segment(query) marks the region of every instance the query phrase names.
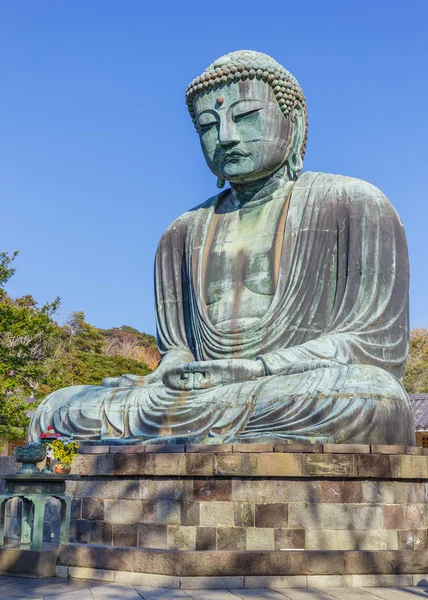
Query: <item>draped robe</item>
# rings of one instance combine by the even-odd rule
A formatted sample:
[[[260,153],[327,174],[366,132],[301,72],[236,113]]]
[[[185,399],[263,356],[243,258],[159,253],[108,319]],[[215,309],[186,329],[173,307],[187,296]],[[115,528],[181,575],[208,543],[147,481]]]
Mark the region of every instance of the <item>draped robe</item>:
[[[30,425],[29,439],[35,439],[50,424],[60,433],[73,434],[78,439],[104,440],[113,443],[254,442],[271,440],[406,444],[414,444],[413,418],[406,393],[401,384],[408,350],[408,296],[409,272],[406,242],[403,227],[392,205],[378,189],[363,181],[342,176],[307,172],[298,179],[293,190],[285,223],[277,285],[270,307],[258,322],[235,332],[218,331],[210,321],[202,295],[205,245],[213,216],[225,191],[178,218],[163,234],[156,256],[155,285],[158,340],[163,364],[224,359],[261,359],[267,375],[256,380],[230,384],[202,390],[176,391],[159,382],[139,387],[74,386],[54,392],[41,403]]]

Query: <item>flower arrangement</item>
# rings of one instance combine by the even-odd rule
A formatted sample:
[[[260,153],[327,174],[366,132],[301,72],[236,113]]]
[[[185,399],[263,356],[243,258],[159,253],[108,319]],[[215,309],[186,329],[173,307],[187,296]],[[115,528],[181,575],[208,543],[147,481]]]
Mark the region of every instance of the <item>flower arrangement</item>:
[[[53,427],[49,426],[46,431],[40,434],[40,438],[46,449],[46,455],[47,459],[46,463],[46,467],[43,472],[48,473],[52,473],[50,462],[52,458],[56,459],[59,464],[55,466],[55,472],[59,474],[69,473],[73,459],[77,452],[78,446],[78,442],[74,441],[72,437],[67,437],[55,432]]]
[[[47,445],[49,454],[59,462],[63,467],[67,468],[71,466],[73,459],[77,452],[78,446],[78,442],[74,441],[70,438],[62,437],[62,436],[58,438],[48,442]]]

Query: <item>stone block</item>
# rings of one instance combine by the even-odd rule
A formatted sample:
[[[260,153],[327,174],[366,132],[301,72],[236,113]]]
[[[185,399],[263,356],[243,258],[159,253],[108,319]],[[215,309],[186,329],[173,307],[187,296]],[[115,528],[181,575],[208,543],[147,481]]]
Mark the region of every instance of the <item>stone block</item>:
[[[413,574],[412,579],[413,583],[412,584],[413,586],[417,586],[428,587],[428,574],[426,573],[424,574]]]
[[[185,454],[155,454],[151,455],[153,462],[153,474],[157,476],[178,476],[186,474],[186,469]],[[150,456],[149,454],[144,456]]]
[[[249,574],[249,573],[257,575],[266,573],[268,569],[268,553],[264,552],[235,551],[212,552],[208,551],[204,552],[183,552],[181,555],[181,577],[198,576],[240,576]]]
[[[308,588],[315,589],[331,587],[334,588],[342,588],[352,586],[352,576],[348,575],[307,575],[307,584]],[[318,592],[317,595],[318,596],[317,600],[330,600],[329,594],[322,595],[322,592]],[[374,600],[373,598],[368,600]]]
[[[96,455],[77,455],[77,456],[74,462],[75,471],[82,476],[95,476],[102,475],[113,472],[113,455],[107,454],[98,454]]]
[[[181,524],[184,526],[196,526],[200,525],[200,503],[191,501],[192,502],[181,502]]]
[[[275,576],[266,576],[245,576],[245,588],[252,589],[280,589],[303,588],[307,587],[307,578],[305,575]]]
[[[304,529],[274,529],[275,550],[305,549],[305,533],[306,533]]]
[[[322,444],[317,443],[311,444],[295,443],[291,443],[287,444],[286,443],[282,444],[274,444],[274,452],[299,453],[322,453]]]
[[[138,573],[132,573],[119,571],[115,571],[115,582],[133,585],[143,598],[147,598],[146,594],[142,594],[149,588],[161,588],[174,589],[178,591],[179,585],[179,577],[175,576],[162,575]],[[170,591],[165,595],[173,600],[176,600]],[[155,595],[158,594],[158,590],[154,589]]]
[[[344,553],[336,551],[321,550],[323,551],[306,551],[304,554],[304,566],[307,575],[340,575],[344,574],[345,563],[344,560]]]
[[[233,589],[240,589],[244,587],[244,576],[214,577],[184,577],[180,577],[180,588],[184,590],[220,589],[222,590]]]
[[[175,479],[155,479],[140,479],[139,484],[140,488],[139,493],[140,498],[147,500],[151,500],[155,501],[160,500],[170,500],[179,501],[184,495],[184,488],[186,482]]]
[[[70,532],[70,538],[74,541],[78,543],[90,543],[92,528],[92,522],[89,520],[79,519],[75,521],[71,521]]]
[[[68,579],[69,575],[69,568],[64,566],[56,566],[55,573],[55,577],[59,578]]]
[[[271,453],[262,454],[255,455],[257,459],[257,475],[265,477],[273,477],[280,476],[297,477],[301,475],[302,473],[301,455],[297,454]]]
[[[185,452],[185,445],[167,444],[147,444],[145,447],[145,453],[161,453],[163,454],[168,453],[181,453],[181,454]]]
[[[167,525],[152,525],[148,524],[146,525],[140,524],[138,527],[138,546],[142,548],[165,549],[167,548],[168,541],[167,538]]]
[[[371,447],[371,454],[386,454],[388,455],[397,454],[401,455],[406,453],[406,447],[402,445],[384,445],[373,444]]]
[[[113,541],[113,537],[112,533],[113,529],[113,525],[105,521],[92,521],[91,544],[97,544],[112,545]]]
[[[186,447],[186,453],[193,452],[205,453],[203,452],[211,453],[225,453],[232,452],[233,447],[232,444],[187,444]]]
[[[138,454],[117,454],[111,455],[113,458],[113,467],[111,473],[116,476],[137,475],[150,475],[154,473],[154,458],[151,454],[142,453]]]
[[[82,518],[82,500],[80,499],[73,499],[71,503],[71,519],[78,519]]]
[[[315,529],[320,529],[324,528],[324,505],[317,503],[289,503],[289,526],[294,528]]]
[[[221,502],[213,501],[211,502],[204,502],[200,503],[200,525],[205,526],[234,526],[234,508],[232,502]]]
[[[273,452],[273,444],[260,444],[233,444],[233,452],[236,453],[240,452],[243,453],[269,453]]]
[[[327,454],[329,453],[348,454],[370,454],[370,445],[358,444],[323,444],[323,452]]]
[[[110,446],[110,454],[135,454],[144,453],[146,450],[146,446],[143,444],[139,445],[122,445]]]
[[[356,476],[363,478],[390,478],[392,474],[391,461],[391,457],[387,455],[379,455],[373,454],[371,455],[355,455],[355,460]]]
[[[338,532],[335,530],[329,530],[306,530],[306,550],[338,550]]]
[[[141,513],[140,517],[139,522],[146,524],[152,524],[156,523],[157,515],[157,503],[154,501],[141,501]]]
[[[200,480],[198,479],[193,481],[194,497],[195,500],[206,501],[232,501],[232,480],[228,479]]]
[[[173,550],[148,550],[140,548],[142,549],[132,549],[133,557],[133,562],[128,563],[133,566],[132,571],[139,573],[145,573],[165,575],[178,576],[180,567],[180,553]]]
[[[273,482],[275,485],[275,494],[271,500],[275,499],[279,502],[320,502],[320,482],[307,480],[301,481],[293,479],[279,479]]]
[[[101,545],[75,544],[64,544],[59,547],[59,553],[58,564],[64,566],[77,567],[84,566],[92,569],[127,570],[132,565],[134,549],[130,548]]]
[[[116,499],[117,497],[118,489],[116,480],[88,480],[86,481],[80,481],[74,482],[76,485],[73,491],[73,496],[77,499],[83,498],[100,499]]]
[[[177,550],[196,550],[196,527],[175,525],[170,525],[167,527],[168,549]]]
[[[274,550],[275,546],[274,528],[259,528],[246,528],[246,550]]]
[[[109,570],[97,569],[85,567],[69,567],[69,577],[75,579],[85,579],[92,580],[113,582],[115,577],[114,571]]]
[[[329,480],[320,482],[320,490],[321,502],[326,503],[358,503],[362,502],[362,486],[360,481],[335,481]]]
[[[36,578],[53,577],[55,574],[55,568],[57,557],[57,548],[44,548],[39,551],[28,549],[22,549],[19,547],[6,547],[4,546],[0,548],[0,575],[5,576],[19,576]]]
[[[255,514],[254,504],[247,502],[234,502],[234,525],[238,527],[254,527],[255,523]]]
[[[302,475],[306,477],[351,477],[355,476],[355,462],[354,464],[355,455],[351,454],[307,454],[302,456]],[[362,455],[364,458],[366,455]]]
[[[421,504],[428,501],[428,497],[425,498],[425,483],[409,481],[362,481],[363,502],[367,503],[386,504]]]
[[[255,506],[255,527],[272,528],[277,528],[286,527],[288,524],[288,505],[285,503],[257,503]]]
[[[415,529],[413,530],[401,530],[397,532],[398,536],[398,550],[428,550],[427,539],[427,529]]]
[[[118,491],[118,498],[129,499],[140,499],[140,482],[136,479],[120,479],[117,481]]]
[[[339,530],[337,533],[337,548],[340,550],[369,550],[373,551],[386,550],[396,550],[398,546],[397,532],[392,530]]]
[[[190,453],[185,455],[185,464],[186,474],[190,476],[214,476],[214,455],[210,453]]]
[[[411,528],[426,527],[427,524],[424,516],[427,511],[426,505],[415,505],[409,504],[404,506],[404,528]]]
[[[104,501],[100,499],[84,498],[82,501],[82,515],[83,519],[104,520]]]
[[[216,550],[216,531],[217,531],[215,527],[196,527],[196,550]]]
[[[423,448],[418,446],[407,446],[405,449],[406,454],[413,455],[427,455],[427,448]]]
[[[277,498],[277,482],[274,480],[264,480],[242,479],[232,479],[232,495],[233,501],[244,502],[274,502]]]
[[[156,524],[180,525],[181,521],[181,508],[179,502],[170,501],[166,501],[162,500],[155,503],[156,507]]]
[[[405,528],[404,517],[404,505],[386,505],[383,507],[384,511],[384,527],[387,529],[392,529],[396,530]]]
[[[138,523],[141,521],[143,514],[143,502],[139,500],[128,500],[122,499],[120,500],[105,500],[104,507],[105,520],[111,523],[120,523],[127,524]]]
[[[243,527],[218,527],[217,530],[217,539],[216,546],[217,550],[246,550],[246,529]]]
[[[138,526],[135,524],[112,524],[113,540],[113,546],[123,546],[136,547],[138,544]]]
[[[370,529],[379,530],[384,528],[384,514],[383,507],[379,506],[365,505],[349,505],[349,527],[352,529]]]
[[[379,586],[386,587],[400,587],[411,586],[413,581],[412,575],[402,574],[404,575],[386,574],[367,574],[365,575],[352,575],[352,587],[375,587]]]
[[[224,454],[220,454],[214,455],[215,474],[218,475],[245,476],[257,476],[257,455],[253,453],[252,454],[240,453],[226,453]]]
[[[105,445],[91,446],[85,446],[80,445],[78,449],[78,454],[109,454],[109,446]]]

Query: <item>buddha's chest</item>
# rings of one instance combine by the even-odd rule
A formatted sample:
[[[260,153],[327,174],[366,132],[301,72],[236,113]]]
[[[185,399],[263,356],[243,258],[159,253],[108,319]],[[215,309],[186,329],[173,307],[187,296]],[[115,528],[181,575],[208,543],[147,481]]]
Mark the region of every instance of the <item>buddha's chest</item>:
[[[284,199],[279,202],[245,211],[236,211],[215,217],[204,254],[204,280],[203,284],[205,301],[208,306],[221,301],[236,304],[251,303],[251,298],[255,296],[263,296],[269,303],[275,291],[278,277],[278,261],[283,239],[284,223],[282,218],[284,205]]]

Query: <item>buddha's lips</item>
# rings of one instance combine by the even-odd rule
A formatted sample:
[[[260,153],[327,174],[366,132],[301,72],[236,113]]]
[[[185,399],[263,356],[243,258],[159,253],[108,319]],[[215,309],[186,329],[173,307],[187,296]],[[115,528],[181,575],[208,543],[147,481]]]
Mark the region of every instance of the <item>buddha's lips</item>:
[[[221,158],[221,162],[224,163],[244,157],[248,157],[250,155],[249,154],[239,151],[235,151],[228,153],[224,154]]]

